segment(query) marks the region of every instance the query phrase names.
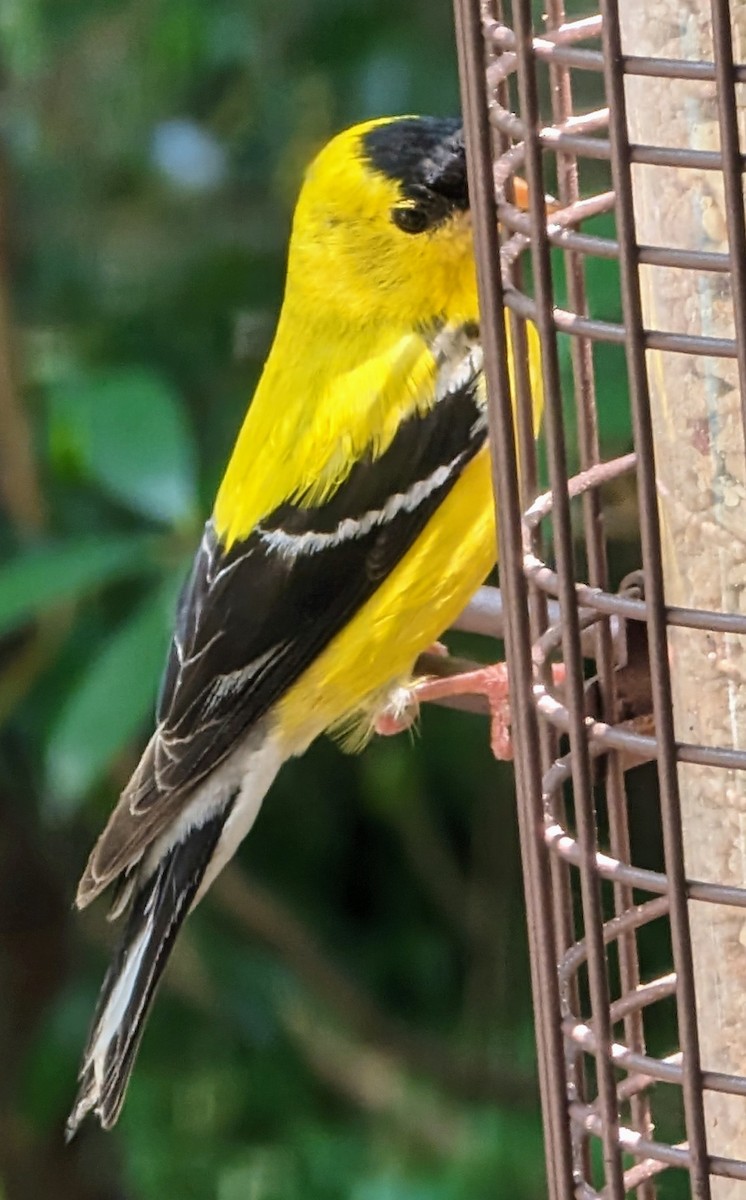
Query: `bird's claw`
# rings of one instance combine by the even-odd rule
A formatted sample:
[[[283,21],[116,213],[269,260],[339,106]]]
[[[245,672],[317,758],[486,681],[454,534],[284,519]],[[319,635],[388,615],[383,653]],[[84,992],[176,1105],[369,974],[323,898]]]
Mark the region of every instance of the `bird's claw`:
[[[496,758],[511,761],[513,754],[510,727],[511,719],[507,665],[499,663],[456,675],[424,678],[408,687],[402,686],[394,689],[385,708],[378,714],[374,722],[375,732],[383,736],[390,736],[410,728],[418,716],[420,703],[445,699],[451,696],[473,694],[484,695],[489,705],[491,724],[491,749]]]
[[[513,749],[511,731],[511,712],[507,663],[501,662],[459,674],[441,677],[432,676],[409,685],[394,689],[385,708],[378,715],[374,723],[375,732],[384,736],[390,736],[410,728],[418,716],[420,703],[442,700],[452,696],[480,694],[486,698],[490,714],[490,745],[494,757],[503,761],[513,761]],[[556,663],[552,668],[553,684],[560,687],[564,679],[564,666]]]

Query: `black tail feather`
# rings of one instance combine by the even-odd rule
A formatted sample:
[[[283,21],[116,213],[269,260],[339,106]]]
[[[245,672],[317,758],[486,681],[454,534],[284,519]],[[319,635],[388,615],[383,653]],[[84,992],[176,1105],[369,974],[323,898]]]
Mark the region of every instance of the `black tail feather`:
[[[78,1094],[67,1124],[67,1138],[71,1138],[87,1113],[94,1110],[103,1128],[110,1128],[119,1116],[150,1006],[177,934],[190,908],[217,844],[233,803],[233,799],[204,824],[189,831],[183,840],[173,847],[134,895],[125,931],[102,985],[81,1068]]]

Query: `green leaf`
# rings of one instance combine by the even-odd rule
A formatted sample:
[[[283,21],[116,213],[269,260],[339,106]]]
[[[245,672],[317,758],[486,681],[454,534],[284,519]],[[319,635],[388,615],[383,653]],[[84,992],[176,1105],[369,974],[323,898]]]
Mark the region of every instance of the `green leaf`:
[[[67,813],[74,809],[116,756],[137,733],[152,711],[163,666],[179,586],[183,577],[168,578],[115,633],[93,660],[62,710],[48,740],[46,759],[49,800],[57,813]]]
[[[156,564],[153,552],[154,539],[139,536],[79,539],[38,547],[18,556],[0,569],[0,635],[57,603],[69,600],[95,587],[128,574],[139,574]]]
[[[51,393],[50,433],[53,452],[59,461],[71,463],[86,478],[96,481],[113,497],[144,516],[170,524],[180,524],[192,519],[197,507],[195,445],[177,394],[162,377],[143,368],[112,370],[59,385]]]

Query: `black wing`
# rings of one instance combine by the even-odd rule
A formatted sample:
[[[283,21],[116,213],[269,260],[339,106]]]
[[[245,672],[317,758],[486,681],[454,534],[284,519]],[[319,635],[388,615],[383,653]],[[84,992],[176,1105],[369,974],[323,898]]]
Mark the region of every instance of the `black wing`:
[[[243,735],[275,703],[396,566],[486,439],[486,419],[478,391],[482,355],[472,349],[456,370],[443,375],[448,381],[430,412],[405,419],[387,450],[375,459],[370,454],[356,463],[346,480],[326,502],[310,508],[284,503],[260,523],[248,538],[223,551],[210,521],[179,603],[177,622],[161,692],[154,752],[154,776],[135,798],[134,811],[143,812],[161,795],[193,787],[227,755]]]

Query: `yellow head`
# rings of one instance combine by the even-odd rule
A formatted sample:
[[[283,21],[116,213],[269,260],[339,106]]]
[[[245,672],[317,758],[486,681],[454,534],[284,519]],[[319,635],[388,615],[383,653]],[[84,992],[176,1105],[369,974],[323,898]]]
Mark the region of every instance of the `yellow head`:
[[[451,320],[474,320],[477,316],[476,288],[463,135],[458,120],[421,117],[383,118],[355,126],[332,139],[309,166],[295,211],[289,254],[286,303],[295,295],[301,305],[315,304],[319,316],[361,324],[428,324],[443,316]]]

